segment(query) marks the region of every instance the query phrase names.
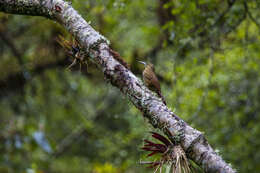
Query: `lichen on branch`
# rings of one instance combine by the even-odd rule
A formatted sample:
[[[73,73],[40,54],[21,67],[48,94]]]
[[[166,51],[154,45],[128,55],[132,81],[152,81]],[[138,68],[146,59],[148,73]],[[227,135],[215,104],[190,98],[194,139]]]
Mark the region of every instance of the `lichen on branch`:
[[[111,53],[108,40],[92,28],[88,22],[83,19],[71,5],[67,2],[60,0],[0,0],[0,11],[8,13],[43,16],[49,18],[58,22],[72,34],[89,56],[91,60],[95,62],[104,74],[106,80],[119,89],[136,106],[150,122],[155,127],[157,127],[164,131],[164,132],[172,142],[176,135],[181,136],[180,143],[181,146],[185,151],[189,159],[191,159],[205,170],[205,172],[224,172],[231,173],[235,172],[211,147],[202,133],[190,126],[178,117],[163,103],[161,99],[146,87],[140,79],[135,76],[132,72],[116,59],[115,54]]]

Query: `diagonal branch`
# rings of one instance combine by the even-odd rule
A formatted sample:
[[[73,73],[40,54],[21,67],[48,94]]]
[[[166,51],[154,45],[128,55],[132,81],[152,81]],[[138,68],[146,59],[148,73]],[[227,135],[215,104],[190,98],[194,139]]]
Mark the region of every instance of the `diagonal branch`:
[[[0,11],[9,13],[35,15],[44,16],[56,20],[70,32],[79,42],[84,49],[89,55],[90,59],[96,63],[98,67],[104,74],[106,80],[116,87],[120,89],[123,94],[127,96],[130,101],[142,112],[145,117],[149,119],[151,124],[155,127],[159,128],[174,142],[174,136],[181,134],[181,145],[186,152],[187,156],[203,168],[207,172],[235,172],[228,164],[224,162],[222,158],[213,150],[201,132],[191,127],[173,113],[155,94],[145,87],[141,80],[136,77],[131,71],[126,68],[115,59],[109,50],[109,44],[108,40],[96,31],[74,10],[70,4],[61,0],[21,0],[17,1],[9,0],[0,0]]]
[[[10,49],[12,52],[12,53],[17,59],[20,65],[22,64],[22,56],[23,56],[14,44],[7,33],[5,32],[7,31],[2,31],[0,27],[0,39],[2,39]]]

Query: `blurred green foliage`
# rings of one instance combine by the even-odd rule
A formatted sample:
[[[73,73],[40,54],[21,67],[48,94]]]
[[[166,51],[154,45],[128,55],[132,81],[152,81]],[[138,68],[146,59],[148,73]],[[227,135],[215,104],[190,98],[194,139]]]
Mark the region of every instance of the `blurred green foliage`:
[[[260,172],[260,120],[259,116],[260,108],[260,12],[260,5],[259,1],[228,0],[224,1],[216,0],[119,0],[98,0],[76,1],[72,0],[72,5],[87,21],[91,21],[91,25],[111,41],[113,49],[117,50],[131,66],[132,71],[140,77],[143,66],[137,65],[136,60],[144,60],[154,63],[162,86],[162,91],[169,105],[177,114],[194,127],[204,132],[209,142],[224,159],[240,172]],[[97,70],[94,64],[89,63],[87,73],[85,68],[80,72],[78,66],[69,71],[65,69],[71,62],[64,52],[54,40],[60,34],[69,38],[68,34],[61,26],[56,23],[41,17],[19,16],[0,13],[0,154],[0,172],[7,173],[25,172],[29,173],[62,172],[66,173],[89,172],[98,173],[109,172],[113,173],[124,172],[152,172],[137,163],[141,159],[146,161],[145,154],[139,149],[143,144],[142,140],[149,137],[148,131],[154,130],[135,107],[115,88],[105,82],[102,73]]]

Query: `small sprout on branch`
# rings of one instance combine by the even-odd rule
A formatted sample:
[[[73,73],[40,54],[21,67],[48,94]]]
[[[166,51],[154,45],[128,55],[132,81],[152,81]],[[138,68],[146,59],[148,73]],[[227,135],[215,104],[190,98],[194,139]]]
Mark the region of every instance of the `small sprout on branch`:
[[[88,65],[86,60],[85,57],[84,53],[82,53],[82,49],[79,43],[74,39],[72,39],[72,41],[67,40],[62,36],[60,34],[56,40],[64,49],[68,56],[69,55],[73,60],[73,62],[66,68],[69,69],[78,63],[80,66],[80,71],[81,69],[82,64],[84,64]]]

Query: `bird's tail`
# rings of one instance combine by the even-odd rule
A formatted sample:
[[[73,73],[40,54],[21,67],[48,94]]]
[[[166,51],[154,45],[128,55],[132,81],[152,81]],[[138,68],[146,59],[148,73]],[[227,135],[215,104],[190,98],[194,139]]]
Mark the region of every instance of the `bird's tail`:
[[[167,105],[164,97],[160,91],[158,91],[157,95],[158,93],[158,95],[162,100],[165,105]]]

